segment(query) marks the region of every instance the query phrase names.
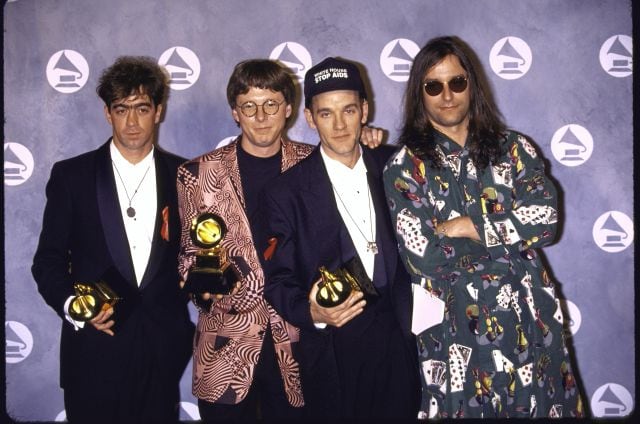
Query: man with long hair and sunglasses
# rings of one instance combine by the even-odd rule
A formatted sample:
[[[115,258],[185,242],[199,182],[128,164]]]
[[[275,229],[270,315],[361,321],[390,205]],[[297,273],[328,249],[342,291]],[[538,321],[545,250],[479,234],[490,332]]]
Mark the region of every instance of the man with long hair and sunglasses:
[[[414,317],[422,315],[424,324],[418,338],[423,388],[420,418],[583,417],[585,411],[563,328],[563,318],[554,284],[535,250],[553,242],[558,220],[556,187],[545,174],[544,164],[533,145],[526,137],[505,127],[482,78],[478,60],[468,46],[457,37],[441,37],[430,40],[414,58],[405,94],[404,123],[398,142],[402,147],[389,161],[384,172],[384,184],[402,259],[414,282]],[[429,299],[430,308],[420,307],[423,298]]]
[[[193,393],[197,397],[201,418],[206,422],[223,420],[286,419],[300,419],[305,404],[296,352],[299,330],[284,320],[266,301],[263,295],[265,280],[259,256],[267,244],[264,221],[258,212],[259,194],[270,181],[308,155],[314,146],[288,140],[284,132],[295,108],[296,92],[291,73],[276,61],[261,59],[253,59],[237,63],[227,84],[227,99],[232,117],[242,132],[233,142],[185,163],[179,168],[177,186],[182,229],[179,269],[184,281],[188,282],[199,248],[191,237],[192,222],[202,216],[217,216],[226,228],[221,245],[240,278],[229,294],[214,294],[207,292],[192,295],[198,314],[193,360]],[[373,146],[379,145],[382,134],[382,130],[368,128],[364,140]]]

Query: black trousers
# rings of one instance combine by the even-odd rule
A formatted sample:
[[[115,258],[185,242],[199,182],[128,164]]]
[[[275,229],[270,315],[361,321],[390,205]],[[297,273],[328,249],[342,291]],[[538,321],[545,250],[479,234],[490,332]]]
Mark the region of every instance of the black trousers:
[[[420,395],[420,386],[415,345],[403,335],[391,309],[378,313],[373,325],[369,326],[364,332],[357,334],[347,331],[337,331],[334,335],[334,346],[342,397],[342,417],[349,419],[377,420],[382,419],[413,419],[417,417]]]
[[[87,378],[75,381],[71,387],[64,387],[64,404],[68,422],[81,424],[112,423],[133,423],[140,424],[151,423],[166,424],[179,422],[179,389],[178,382],[160,378],[152,367],[144,372],[132,373],[131,378],[119,381],[112,381],[107,379],[95,380],[90,378],[91,373],[87,372]]]
[[[303,407],[297,408],[291,406],[287,399],[281,374],[277,361],[271,330],[268,325],[263,343],[259,361],[256,367],[252,384],[246,397],[239,404],[230,404],[212,403],[198,398],[199,411],[202,421],[206,423],[224,421],[250,421],[258,419],[271,420],[300,420],[303,416]]]

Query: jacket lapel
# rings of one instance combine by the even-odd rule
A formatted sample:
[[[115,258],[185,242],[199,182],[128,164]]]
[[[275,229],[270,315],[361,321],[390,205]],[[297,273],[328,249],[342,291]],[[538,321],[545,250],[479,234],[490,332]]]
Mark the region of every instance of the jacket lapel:
[[[225,167],[226,177],[228,177],[231,183],[233,190],[233,192],[242,208],[243,213],[245,213],[246,208],[241,179],[237,157],[237,151],[241,136],[239,136],[228,147],[223,154],[222,162]],[[245,215],[244,220],[248,222],[248,221]]]
[[[313,239],[320,241],[318,246],[312,246],[320,252],[319,265],[328,265],[332,263],[339,263],[342,256],[340,250],[340,229],[344,224],[338,210],[332,186],[318,146],[311,153],[308,158],[309,170],[304,175],[305,180],[302,186],[304,190],[301,194],[306,210],[312,212],[309,222],[313,224]]]
[[[107,246],[115,267],[126,280],[135,286],[135,274],[128,241],[125,230],[119,203],[109,148],[110,144],[110,140],[100,148],[96,160],[96,189],[98,208],[103,231]]]
[[[162,154],[156,147],[154,150],[154,161],[156,177],[156,187],[157,207],[151,249],[148,262],[140,285],[140,289],[144,289],[154,277],[164,260],[165,251],[169,243],[161,238],[161,231],[164,219],[163,216],[163,210],[170,211],[178,206],[169,201],[167,194],[172,192],[170,184],[175,183],[171,181],[171,175],[167,165],[161,156]],[[171,234],[171,230],[169,233],[170,237],[180,237],[176,234]],[[169,215],[165,220],[170,221]],[[173,258],[177,261],[177,257]]]
[[[374,153],[365,148],[363,151],[363,158],[367,172],[367,177],[374,207],[376,214],[376,228],[377,240],[381,245],[381,252],[385,261],[385,266],[388,281],[392,284],[394,280],[397,263],[397,256],[395,253],[397,250],[396,242],[392,232],[390,215],[382,181],[382,167],[373,156]]]

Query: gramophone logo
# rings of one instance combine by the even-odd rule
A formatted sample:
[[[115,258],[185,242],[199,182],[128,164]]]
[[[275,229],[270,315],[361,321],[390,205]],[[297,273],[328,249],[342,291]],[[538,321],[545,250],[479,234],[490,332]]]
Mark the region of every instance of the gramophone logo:
[[[279,61],[291,71],[291,73],[297,77],[298,81],[303,81],[306,72],[312,65],[312,60],[309,52],[304,46],[295,42],[288,41],[277,45],[272,51],[269,56],[270,59]]]
[[[5,353],[6,363],[17,363],[22,361],[28,357],[32,350],[33,346],[33,338],[31,333],[25,325],[16,321],[6,321],[5,324],[6,351]]]
[[[562,127],[555,132],[552,138],[550,145],[552,153],[557,161],[566,166],[572,167],[581,165],[589,159],[593,151],[593,138],[587,129],[579,125],[574,124],[570,124]]]
[[[67,421],[66,412],[64,409],[59,413],[58,413],[54,420],[54,422],[65,422]]]
[[[198,406],[192,402],[180,401],[180,409],[179,416],[180,420],[185,421],[190,421],[194,420],[199,421],[201,418],[199,412]]]
[[[632,74],[633,59],[632,58],[632,38],[626,35],[615,35],[606,40],[600,48],[599,57],[601,66],[609,75],[620,78],[628,76]]]
[[[567,322],[567,325],[572,335],[576,335],[580,328],[582,319],[580,311],[576,304],[569,300],[563,299],[561,301],[562,305],[567,312],[567,316],[565,318]]]
[[[613,253],[619,252],[625,249],[632,244],[634,236],[634,228],[633,221],[624,213],[617,211],[609,211],[600,216],[595,222],[592,230],[594,241],[602,250]]]
[[[4,144],[4,181],[6,185],[11,186],[19,185],[25,182],[32,174],[34,167],[34,161],[31,152],[24,146],[18,143],[8,142]]]
[[[391,80],[399,82],[405,82],[408,80],[411,67],[414,58],[420,50],[419,46],[410,39],[395,39],[386,44],[382,50],[380,56],[380,66],[385,75]]]
[[[504,79],[511,80],[517,79],[525,75],[531,67],[532,59],[532,53],[530,48],[526,42],[518,37],[508,36],[497,41],[493,46],[490,52],[490,65],[495,74]]]
[[[159,58],[158,63],[165,67],[170,77],[169,86],[175,90],[184,90],[189,88],[198,80],[201,69],[199,59],[193,51],[185,47],[176,46],[168,49]]]
[[[620,417],[627,416],[634,409],[632,397],[630,393],[624,386],[614,383],[608,383],[596,389],[591,399],[591,409],[594,417]]]
[[[67,94],[76,92],[82,88],[88,80],[89,74],[89,67],[87,62],[81,54],[73,50],[61,50],[52,55],[48,62],[46,69],[46,74],[48,82],[56,91]]]

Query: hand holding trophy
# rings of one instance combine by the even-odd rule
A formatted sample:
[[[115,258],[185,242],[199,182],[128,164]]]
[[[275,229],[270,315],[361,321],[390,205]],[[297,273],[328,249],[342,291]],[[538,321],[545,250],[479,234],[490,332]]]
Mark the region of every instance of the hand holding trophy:
[[[361,291],[368,300],[372,300],[378,297],[377,291],[368,276],[358,256],[357,255],[345,263],[335,271],[328,271],[323,265],[319,269],[322,281],[319,284],[316,300],[319,305],[327,308],[334,307],[341,304],[348,299],[350,294],[355,291]]]
[[[189,271],[188,277],[183,288],[190,293],[196,293],[229,294],[235,284],[239,279],[226,251],[221,245],[223,239],[227,231],[224,221],[220,216],[212,213],[204,213],[193,219],[190,231],[190,236],[193,243],[201,249],[196,254],[195,264]]]
[[[99,281],[95,283],[74,283],[75,296],[69,305],[68,312],[72,319],[83,322],[91,320],[102,311],[114,306],[120,299],[112,289],[103,281]]]

